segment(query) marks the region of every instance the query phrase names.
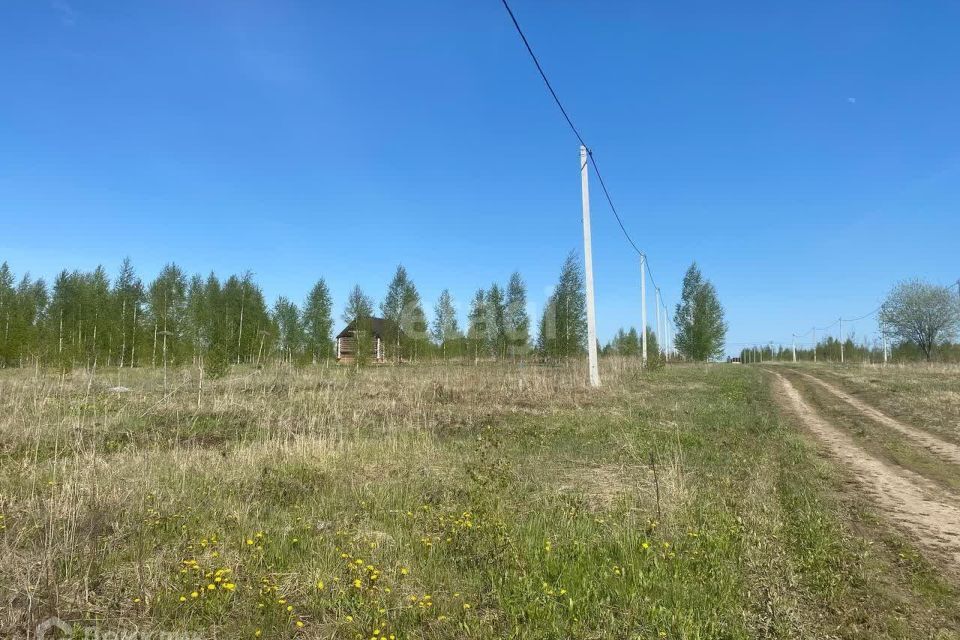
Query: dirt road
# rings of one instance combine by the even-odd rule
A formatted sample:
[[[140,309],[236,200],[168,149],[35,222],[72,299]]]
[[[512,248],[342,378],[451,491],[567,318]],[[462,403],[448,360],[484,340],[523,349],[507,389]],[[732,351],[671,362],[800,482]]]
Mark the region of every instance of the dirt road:
[[[917,473],[901,468],[891,466],[874,457],[860,446],[848,435],[828,422],[804,400],[797,388],[779,373],[771,372],[776,377],[778,390],[786,407],[798,416],[804,425],[828,447],[830,451],[856,479],[862,490],[895,525],[909,532],[921,548],[950,563],[954,572],[960,572],[960,498],[946,491]],[[890,426],[911,436],[930,436],[898,422],[901,428]],[[855,399],[849,398],[873,412],[880,413]],[[877,419],[872,413],[864,412],[872,418]]]
[[[842,400],[869,418],[902,434],[912,440],[943,460],[960,465],[960,446],[943,440],[929,433],[907,425],[893,418],[817,377],[806,373],[800,372],[803,377],[815,383],[836,397]]]

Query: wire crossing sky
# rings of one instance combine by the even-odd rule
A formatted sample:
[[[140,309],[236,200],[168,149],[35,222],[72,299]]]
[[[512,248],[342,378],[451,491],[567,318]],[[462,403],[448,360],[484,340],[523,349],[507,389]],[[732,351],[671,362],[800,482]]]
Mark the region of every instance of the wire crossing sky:
[[[607,202],[624,236],[637,255],[645,260],[646,272],[655,290],[661,294],[661,300],[654,302],[654,308],[662,302],[668,323],[673,321],[669,308],[669,304],[662,297],[662,293],[654,278],[648,257],[637,245],[627,230],[615,206],[611,195],[604,181],[591,148],[586,142],[575,125],[550,82],[541,64],[509,5],[506,0],[501,0],[516,30],[552,97],[567,123],[581,145],[587,149],[588,159],[593,168]],[[657,309],[654,313],[661,313]]]
[[[454,294],[462,323],[473,292],[520,270],[529,284],[532,316],[537,318],[568,251],[581,248],[580,197],[573,139],[559,131],[552,97],[518,49],[518,35],[501,2],[362,4],[269,0],[123,4],[14,0],[5,3],[0,35],[1,66],[0,255],[16,273],[52,278],[60,269],[116,269],[128,254],[141,277],[151,280],[169,260],[191,273],[254,273],[269,301],[282,294],[300,303],[319,276],[327,278],[338,312],[355,283],[379,301],[398,263],[405,265],[430,309],[444,287]],[[636,3],[548,4],[511,0],[512,9],[568,113],[587,138],[618,217],[595,212],[592,229],[599,338],[605,343],[619,327],[640,326],[638,249],[654,257],[657,282],[666,301],[678,300],[680,277],[694,259],[716,287],[729,321],[728,345],[760,338],[788,342],[790,335],[874,308],[898,280],[916,277],[943,284],[957,281],[956,239],[960,234],[960,68],[960,5],[946,0],[918,3]],[[870,316],[848,327],[856,341],[877,328]]]

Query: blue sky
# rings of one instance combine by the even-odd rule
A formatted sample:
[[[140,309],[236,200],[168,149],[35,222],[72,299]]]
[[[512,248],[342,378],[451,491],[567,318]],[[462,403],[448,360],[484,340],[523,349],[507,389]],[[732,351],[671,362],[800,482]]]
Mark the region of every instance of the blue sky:
[[[379,300],[397,263],[406,265],[430,308],[442,288],[451,288],[463,314],[472,291],[519,270],[528,281],[532,304],[540,307],[567,251],[581,248],[578,147],[539,79],[498,0],[478,2],[288,2],[282,1],[138,2],[6,0],[0,27],[0,256],[17,272],[49,277],[62,268],[117,267],[126,254],[146,279],[171,259],[192,272],[230,274],[251,268],[271,300],[281,293],[300,300],[321,274],[330,282],[338,309],[355,281]],[[515,0],[512,6],[555,86],[594,152],[629,230],[646,253],[667,300],[676,303],[683,271],[695,259],[717,287],[728,315],[730,351],[740,342],[777,340],[872,310],[896,280],[916,276],[945,284],[956,280],[960,215],[960,5],[954,2],[610,2],[600,3]],[[593,181],[592,204],[598,323],[602,339],[639,320],[638,264]],[[870,319],[850,327],[859,337],[876,329]]]

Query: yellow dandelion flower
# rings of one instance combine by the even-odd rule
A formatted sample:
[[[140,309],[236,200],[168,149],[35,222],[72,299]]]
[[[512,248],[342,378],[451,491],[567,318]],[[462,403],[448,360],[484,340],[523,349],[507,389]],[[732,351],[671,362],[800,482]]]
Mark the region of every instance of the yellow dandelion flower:
[[[209,590],[215,590],[216,588],[215,584],[211,583],[207,586],[208,591]]]
[[[362,587],[362,583],[360,579],[355,579],[353,582],[353,586],[358,589]]]
[[[199,596],[199,592],[195,591],[194,591],[190,594],[192,598],[198,598]]]
[[[188,599],[184,596],[180,596],[179,599],[180,602],[184,602]]]
[[[316,584],[318,590],[323,590],[324,588],[324,584],[322,580],[321,580],[317,582],[317,586]]]
[[[258,629],[255,630],[254,636],[256,637],[260,637],[262,634],[262,630],[258,628]]]
[[[234,590],[236,586],[234,583],[228,583],[230,582],[223,584],[223,588],[228,589],[226,590],[232,591]]]
[[[400,571],[402,575],[408,575],[409,571],[406,567],[402,567]]]
[[[292,605],[288,605],[286,608],[287,611],[289,612],[293,611],[293,609]]]
[[[468,603],[463,603],[463,609],[466,610],[470,609],[471,607],[472,606]]]
[[[298,628],[302,628],[304,625],[303,621],[297,620],[296,623],[295,623]]]
[[[245,542],[246,542],[247,545],[253,545],[254,543],[254,541],[253,540],[248,538]]]

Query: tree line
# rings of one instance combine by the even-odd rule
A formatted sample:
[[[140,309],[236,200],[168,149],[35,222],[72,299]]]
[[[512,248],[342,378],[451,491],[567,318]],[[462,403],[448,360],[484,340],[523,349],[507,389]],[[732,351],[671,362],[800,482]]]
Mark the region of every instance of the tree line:
[[[0,366],[125,367],[196,365],[222,370],[229,364],[259,364],[274,360],[306,365],[334,357],[334,307],[328,284],[320,277],[301,304],[281,294],[270,307],[250,271],[221,279],[215,274],[189,276],[173,262],[147,283],[139,277],[128,257],[112,279],[102,265],[92,271],[62,270],[50,284],[26,274],[17,279],[7,262],[0,264]],[[345,324],[380,315],[398,329],[384,345],[388,359],[413,360],[430,358],[517,359],[533,355],[553,359],[571,358],[585,352],[586,328],[583,276],[574,252],[565,259],[557,284],[544,311],[536,343],[532,339],[525,280],[515,271],[504,284],[495,283],[477,290],[470,302],[466,327],[462,329],[451,292],[444,288],[428,317],[416,286],[404,267],[399,265],[378,308],[358,284],[349,293],[340,318]]]
[[[960,333],[960,289],[956,294],[948,287],[915,279],[898,282],[891,290],[878,310],[878,322],[881,335],[868,344],[865,340],[858,345],[853,336],[846,336],[842,341],[830,335],[811,348],[796,348],[796,360],[840,362],[842,352],[843,362],[884,362],[884,342],[887,342],[887,357],[899,362],[908,362],[917,360],[952,362],[960,362],[960,346],[953,342]],[[779,346],[775,351],[772,345],[743,348],[740,354],[742,362],[778,360],[793,361],[794,348]]]

